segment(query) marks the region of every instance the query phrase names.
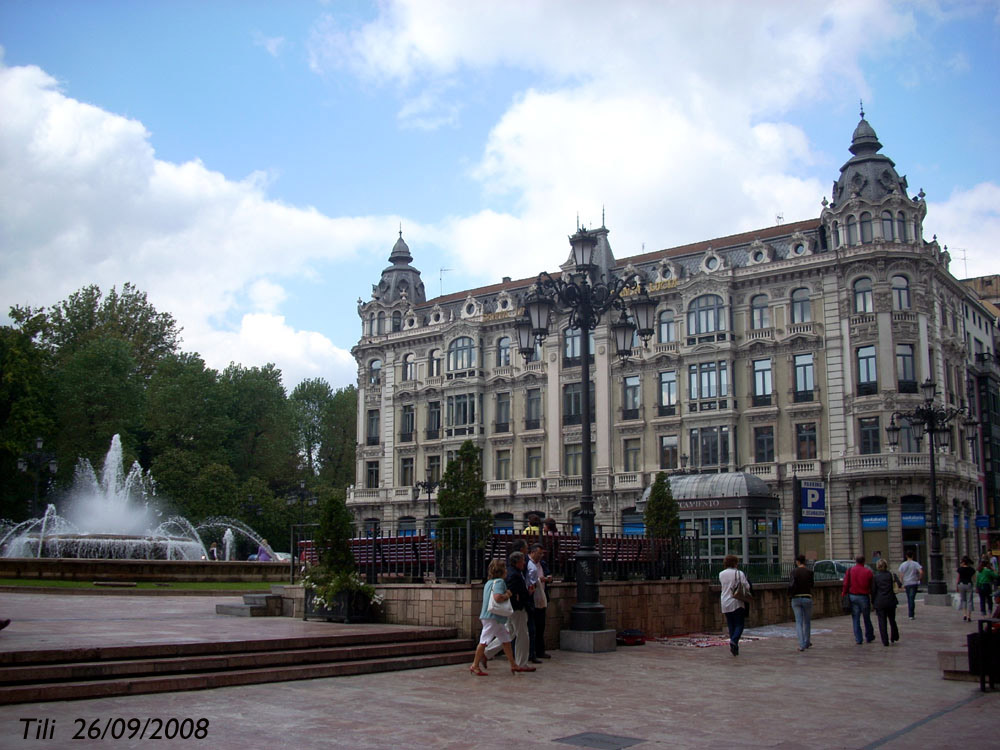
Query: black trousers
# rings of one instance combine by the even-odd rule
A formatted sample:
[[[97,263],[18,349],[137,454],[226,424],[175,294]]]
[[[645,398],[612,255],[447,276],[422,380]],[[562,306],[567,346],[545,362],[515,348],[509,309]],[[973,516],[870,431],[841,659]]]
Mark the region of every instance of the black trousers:
[[[876,608],[880,638],[883,645],[888,647],[890,640],[894,642],[899,640],[899,632],[895,617],[896,607],[890,607],[888,608]],[[890,632],[887,634],[887,619],[890,626]]]
[[[536,659],[546,653],[545,646],[545,622],[546,608],[536,608],[532,611],[533,633],[533,646],[532,651]]]

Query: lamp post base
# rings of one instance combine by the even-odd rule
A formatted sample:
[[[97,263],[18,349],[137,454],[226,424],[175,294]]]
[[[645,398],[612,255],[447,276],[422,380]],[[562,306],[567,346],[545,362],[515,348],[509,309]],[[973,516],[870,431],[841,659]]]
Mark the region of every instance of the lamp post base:
[[[951,594],[931,594],[929,593],[924,596],[924,603],[929,606],[951,607],[953,602]]]
[[[614,630],[574,630],[562,629],[560,633],[560,650],[590,653],[608,652],[616,650],[616,634]]]

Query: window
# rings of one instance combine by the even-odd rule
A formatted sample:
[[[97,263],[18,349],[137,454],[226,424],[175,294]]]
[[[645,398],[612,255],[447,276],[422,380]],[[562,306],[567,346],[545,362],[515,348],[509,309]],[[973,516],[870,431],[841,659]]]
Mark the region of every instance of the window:
[[[693,400],[702,399],[714,399],[728,396],[728,363],[724,361],[708,362],[689,366],[689,398]],[[715,408],[713,407],[703,406],[702,408]]]
[[[841,243],[841,239],[840,228],[838,222],[834,221],[833,223],[833,227],[834,247],[840,247]]]
[[[496,394],[496,403],[495,428],[496,432],[509,432],[511,396],[509,392],[505,392]]]
[[[625,472],[636,472],[640,470],[641,447],[641,441],[637,438],[624,439],[623,446],[623,452],[624,460],[623,467]]]
[[[755,463],[770,463],[774,461],[774,426],[754,427],[754,439]]]
[[[876,454],[880,453],[879,417],[859,418],[859,445],[861,454]]]
[[[404,355],[402,367],[402,381],[411,381],[415,379],[415,359],[413,353]]]
[[[853,216],[849,216],[847,220],[847,245],[854,245],[858,244],[858,229],[856,220]]]
[[[898,385],[898,391],[908,393],[916,393],[918,389],[915,372],[914,344],[896,344],[896,361]]]
[[[367,332],[369,336],[375,335],[375,314],[371,312],[369,316]]]
[[[379,410],[368,410],[367,414],[366,429],[367,445],[379,445],[379,429],[380,415]]]
[[[582,423],[582,385],[578,383],[573,383],[563,386],[563,425],[573,425]],[[590,422],[594,421],[595,415],[594,382],[590,380],[589,384],[590,394]]]
[[[526,394],[525,413],[525,429],[537,429],[541,428],[542,410],[541,389],[535,388],[527,390]]]
[[[863,212],[860,218],[861,240],[863,244],[871,243],[873,240],[872,215],[868,212]]]
[[[402,330],[402,317],[400,311],[393,311],[391,320],[392,332],[398,332]]]
[[[690,439],[691,465],[695,467],[725,467],[729,462],[729,426],[713,427],[692,428],[689,433]]]
[[[794,355],[794,367],[795,385],[794,402],[803,402],[812,401],[814,397],[815,382],[814,379],[814,359],[812,353]]]
[[[919,444],[914,435],[912,427],[908,420],[901,420],[899,425],[900,429],[899,438],[899,451],[909,453],[915,453],[920,451]]]
[[[404,487],[412,487],[414,484],[414,457],[405,457],[400,460],[400,467],[399,486]]]
[[[564,474],[568,476],[582,475],[582,444],[576,444],[574,445],[566,445],[564,449]]]
[[[526,447],[526,453],[525,476],[528,478],[536,478],[541,476],[542,472],[542,455],[540,446]]]
[[[719,295],[709,294],[697,298],[689,305],[687,330],[690,335],[700,335],[725,330],[724,308],[722,299]]]
[[[426,479],[431,482],[436,482],[440,481],[441,475],[441,455],[429,455],[426,460]]]
[[[428,403],[428,409],[426,435],[427,439],[436,439],[440,437],[441,421],[441,405],[440,401],[433,401]]]
[[[905,276],[897,275],[892,277],[891,281],[892,289],[893,309],[899,311],[903,311],[911,309],[909,282]]]
[[[764,295],[756,295],[750,299],[751,323],[751,329],[760,329],[769,328],[771,324],[767,297]]]
[[[576,328],[575,329],[567,328],[564,332],[564,366],[568,367],[573,366],[579,366],[582,364],[581,335],[580,329]],[[592,330],[589,333],[589,350],[592,355],[595,350],[594,341],[594,334]]]
[[[675,414],[676,410],[677,394],[677,378],[676,371],[671,370],[659,373],[660,388],[659,413],[660,416],[666,416]]]
[[[413,405],[404,405],[402,408],[401,419],[400,442],[412,442],[415,429],[415,413]]]
[[[658,343],[665,343],[674,342],[676,339],[676,333],[674,315],[673,310],[664,310],[659,314],[658,321]]]
[[[532,362],[539,362],[542,358],[542,348],[540,343],[535,339],[532,350],[528,357],[522,358],[525,363]]]
[[[882,236],[885,241],[891,241],[894,239],[893,232],[894,223],[893,222],[893,214],[889,211],[883,211],[881,214]]]
[[[386,333],[386,320],[385,313],[380,311],[377,318],[377,334],[382,335]]]
[[[472,338],[468,337],[459,337],[450,343],[448,353],[448,371],[467,370],[475,367],[475,346]]]
[[[816,422],[796,424],[796,458],[799,460],[809,460],[817,458],[817,441]]]
[[[771,359],[753,360],[754,381],[753,392],[753,406],[767,406],[771,404],[772,392],[772,376]]]
[[[372,385],[381,385],[381,377],[382,361],[378,359],[371,361],[369,368],[369,383]]]
[[[899,212],[897,215],[897,240],[900,242],[904,242],[908,241],[908,234],[906,228],[906,220],[903,212]]]
[[[495,470],[495,480],[506,480],[510,479],[510,471],[511,451],[508,449],[502,449],[496,451]]]
[[[441,376],[441,354],[439,349],[432,349],[428,359],[428,376],[432,377]]]
[[[791,297],[791,317],[792,323],[802,323],[811,322],[811,303],[809,297],[809,290],[805,288],[798,288],[793,291]]]
[[[459,394],[447,397],[447,426],[454,429],[449,434],[457,435],[474,434],[476,421],[475,409],[476,403],[476,394]]]
[[[632,420],[639,418],[640,402],[640,378],[637,376],[626,376],[624,379],[624,398],[623,419]]]
[[[876,349],[874,345],[858,348],[857,355],[858,391],[859,395],[874,395],[877,391]]]
[[[497,344],[497,366],[507,366],[511,364],[511,341],[509,337],[501,337]]]
[[[853,288],[854,294],[854,312],[857,314],[874,312],[872,286],[870,278],[864,277],[854,282]]]
[[[366,464],[366,489],[378,489],[380,481],[379,476],[379,461],[368,461]]]
[[[677,469],[679,456],[678,449],[679,444],[677,435],[660,435],[660,468],[666,470]]]

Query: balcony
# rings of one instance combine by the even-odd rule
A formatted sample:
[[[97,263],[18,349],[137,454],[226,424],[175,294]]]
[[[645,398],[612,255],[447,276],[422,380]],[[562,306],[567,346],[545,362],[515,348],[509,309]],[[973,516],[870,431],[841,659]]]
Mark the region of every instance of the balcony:
[[[510,433],[510,426],[509,422],[498,422],[494,424],[494,433]]]
[[[398,503],[403,503],[412,502],[414,498],[414,489],[408,486],[406,487],[394,487],[392,493],[392,501]]]
[[[771,461],[765,463],[758,463],[747,465],[746,472],[765,481],[777,481],[777,465]]]
[[[537,418],[532,419],[525,419],[525,430],[536,430],[541,429],[541,420]]]
[[[491,375],[495,377],[512,377],[514,374],[514,369],[512,365],[504,365],[493,368]]]
[[[815,395],[814,390],[810,389],[808,390],[797,390],[793,392],[793,403],[807,403],[815,401]]]
[[[676,406],[675,404],[665,405],[658,405],[658,416],[675,416],[677,412]]]
[[[517,489],[517,494],[522,495],[526,495],[541,494],[545,489],[545,480],[541,478],[518,479],[516,483]]]
[[[637,420],[641,418],[641,410],[638,408],[631,409],[622,409],[622,421],[633,420]]]
[[[877,382],[864,382],[858,384],[858,395],[861,396],[877,395],[878,391],[878,386]]]
[[[752,407],[764,407],[772,405],[772,394],[765,394],[759,395],[755,394],[752,398]]]
[[[644,475],[640,472],[627,472],[614,474],[614,485],[615,489],[630,490],[628,489],[639,490],[643,489],[645,485],[644,481]]]
[[[786,467],[786,474],[800,477],[816,477],[821,476],[821,461],[814,459],[812,460],[803,460],[792,462]]]
[[[384,499],[384,494],[382,490],[377,488],[373,489],[356,488],[349,491],[346,503],[348,506],[357,505],[369,505],[382,503]]]
[[[774,328],[768,328],[753,329],[746,332],[746,341],[763,340],[774,340]]]
[[[812,322],[805,322],[801,323],[793,323],[788,325],[787,334],[789,336],[801,334],[814,335],[817,333],[816,328],[817,325]]]
[[[675,342],[654,343],[653,350],[655,354],[676,354],[678,351],[678,343],[674,341]]]
[[[900,393],[915,394],[919,392],[917,380],[899,380],[897,383],[897,391]]]
[[[490,498],[507,497],[512,496],[513,487],[514,483],[510,480],[496,480],[486,482],[486,496]]]
[[[399,443],[409,443],[413,442],[414,438],[414,434],[411,430],[410,432],[401,432],[399,435]]]
[[[440,428],[425,428],[425,438],[428,440],[436,440],[440,439]]]
[[[524,368],[525,372],[541,373],[545,371],[545,363],[542,361],[532,361],[534,362],[525,363]]]
[[[567,492],[578,492],[582,490],[582,477],[561,477],[557,479],[553,479],[548,482],[550,491]]]
[[[369,435],[366,439],[366,445],[371,446],[378,446],[380,441],[378,435]]]

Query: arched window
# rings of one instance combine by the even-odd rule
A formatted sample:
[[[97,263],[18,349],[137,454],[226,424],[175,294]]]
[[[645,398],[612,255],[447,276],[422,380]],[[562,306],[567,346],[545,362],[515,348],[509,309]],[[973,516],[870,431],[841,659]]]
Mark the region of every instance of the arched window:
[[[805,288],[794,289],[791,295],[791,317],[792,323],[802,323],[811,322],[811,303],[809,297],[809,290]]]
[[[369,314],[368,329],[368,336],[374,336],[376,331],[375,322],[375,313],[373,312]]]
[[[385,325],[386,321],[384,312],[380,311],[377,318],[377,335],[382,335],[386,332],[385,329]]]
[[[756,295],[750,299],[751,319],[751,329],[761,329],[770,327],[770,317],[768,305],[768,300],[766,295]]]
[[[872,284],[871,279],[867,277],[863,277],[854,282],[853,288],[854,296],[854,313],[874,313]]]
[[[861,239],[862,243],[868,244],[873,241],[872,217],[870,212],[862,212],[860,219]]]
[[[450,343],[448,351],[448,371],[465,370],[475,367],[475,346],[472,338],[468,337],[459,337]]]
[[[400,311],[394,311],[391,318],[392,332],[398,332],[402,330],[402,316]]]
[[[835,249],[841,245],[840,229],[839,223],[835,221],[833,224],[833,240]]]
[[[908,279],[904,276],[900,275],[892,276],[891,283],[892,287],[893,309],[901,311],[908,310],[911,308],[910,292]]]
[[[507,366],[511,364],[511,339],[505,336],[500,338],[497,343],[497,366]]]
[[[369,383],[373,385],[377,385],[381,384],[381,376],[382,362],[379,358],[371,361],[369,368]]]
[[[533,349],[531,353],[528,357],[523,359],[524,363],[532,362],[536,362],[541,361],[542,357],[542,348],[540,343],[536,340],[535,340],[533,345]]]
[[[410,353],[404,355],[402,369],[402,380],[407,381],[411,381],[415,379],[415,359],[414,354]]]
[[[897,240],[900,242],[908,242],[908,231],[907,233],[905,214],[902,212],[898,212],[897,217]]]
[[[658,323],[658,343],[664,343],[675,342],[676,336],[674,314],[672,310],[664,310],[659,314]]]
[[[882,233],[883,239],[886,241],[891,241],[894,239],[893,234],[893,217],[891,212],[887,211],[883,211],[881,215]]]
[[[849,216],[847,220],[847,245],[852,246],[858,244],[858,229],[856,220],[853,216]]]
[[[687,327],[689,335],[697,335],[710,333],[726,329],[724,314],[723,300],[719,295],[707,294],[694,299],[688,309],[688,316]]]

